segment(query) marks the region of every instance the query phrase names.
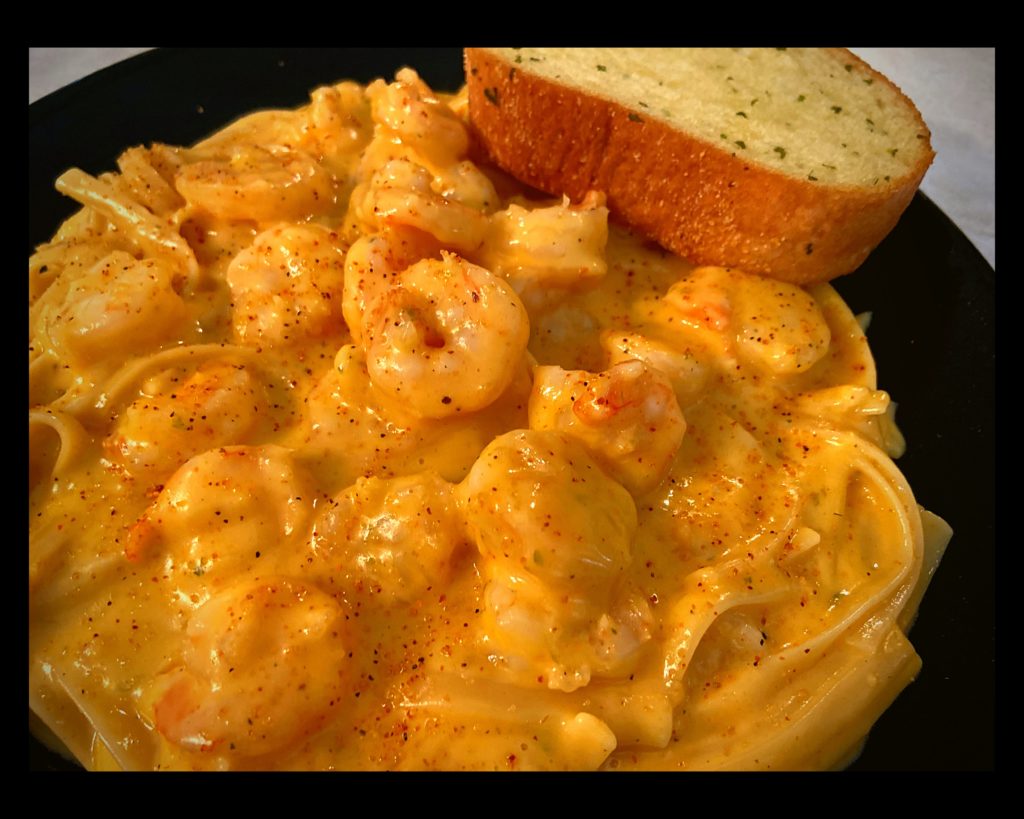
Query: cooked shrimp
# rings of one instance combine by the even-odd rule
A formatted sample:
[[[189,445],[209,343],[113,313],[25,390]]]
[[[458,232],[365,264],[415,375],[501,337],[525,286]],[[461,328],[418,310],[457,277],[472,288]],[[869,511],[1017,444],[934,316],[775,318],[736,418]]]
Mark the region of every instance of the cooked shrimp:
[[[384,132],[385,137],[407,144],[432,164],[449,167],[466,155],[469,145],[468,134],[464,125],[433,93],[413,69],[406,68],[397,72],[395,82],[389,84],[380,79],[368,85],[366,92],[371,102],[373,119]]]
[[[433,587],[442,587],[450,577],[454,556],[467,538],[453,495],[453,486],[435,473],[428,472],[395,479],[362,478],[335,498],[330,505],[315,521],[309,551],[303,555],[301,567],[312,572],[325,585],[339,584],[350,593],[359,592],[376,596],[386,602],[414,600]]]
[[[509,285],[486,270],[468,263],[454,254],[442,253],[442,261],[424,260],[402,272],[395,283],[373,306],[364,326],[369,373],[374,386],[404,404],[421,417],[436,418],[478,410],[491,404],[509,385],[524,355],[529,335],[529,323],[526,310]]]
[[[35,323],[35,317],[44,304],[58,295],[56,291],[49,299],[44,299],[52,285],[62,279],[67,284],[90,269],[115,250],[131,252],[131,245],[115,234],[104,236],[89,232],[82,236],[41,245],[29,260],[30,335]],[[96,214],[91,209],[83,208],[79,214]]]
[[[658,485],[667,473],[682,441],[686,425],[670,381],[662,372],[637,359],[615,365],[605,372],[568,371],[556,366],[543,366],[536,369],[529,410],[530,428],[560,430],[580,440],[594,458],[635,495],[643,494]]]
[[[280,147],[233,146],[225,158],[201,160],[184,166],[175,176],[175,187],[190,205],[204,209],[222,219],[266,222],[289,218],[296,220],[327,212],[334,206],[334,190],[332,178],[312,157],[302,151]]]
[[[189,750],[253,757],[284,748],[316,733],[342,699],[345,690],[347,657],[350,647],[345,633],[343,609],[330,596],[316,589],[280,576],[236,584],[210,598],[192,615],[187,626],[184,664],[157,679],[159,690],[152,712],[157,730],[170,741]]]
[[[668,377],[675,391],[681,409],[698,400],[708,380],[708,367],[688,348],[678,349],[674,346],[634,332],[613,330],[605,330],[600,333],[602,347],[609,353],[609,363],[613,365],[639,359]]]
[[[280,446],[267,445],[256,447],[238,446],[215,449],[193,457],[175,472],[154,502],[130,529],[125,554],[129,560],[140,561],[162,552],[170,559],[170,567],[185,579],[214,573],[221,579],[233,576],[255,562],[262,553],[285,549],[288,540],[306,523],[312,504],[307,480],[287,450]]]
[[[608,211],[603,194],[591,191],[579,205],[571,205],[567,197],[560,204],[529,210],[515,203],[491,216],[485,241],[480,253],[481,263],[507,278],[520,295],[528,293],[535,298],[544,294],[551,288],[569,288],[605,275],[607,268],[605,253],[608,236]]]
[[[168,474],[194,455],[209,449],[243,442],[266,409],[266,399],[263,388],[243,365],[214,360],[204,365],[181,384],[175,376],[165,388],[141,396],[130,404],[119,417],[115,431],[104,442],[104,447],[113,460],[121,463],[134,475],[153,475]]]
[[[813,297],[801,287],[790,283],[754,276],[745,276],[737,297],[734,314],[737,325],[737,343],[741,355],[780,375],[794,375],[808,370],[827,353],[831,339],[831,331],[822,311]]]
[[[559,432],[519,430],[498,437],[482,452],[460,489],[470,532],[485,560],[484,571],[490,582],[485,593],[488,617],[484,627],[486,636],[531,683],[540,669],[544,686],[570,691],[588,683],[591,674],[619,669],[630,658],[615,651],[606,634],[618,623],[627,628],[634,618],[616,615],[618,583],[631,558],[632,540],[637,524],[636,508],[630,495],[621,485],[610,479],[579,443]],[[645,640],[641,633],[619,645],[619,651],[631,653]]]
[[[319,88],[312,93],[310,105],[305,110],[305,122],[302,128],[302,145],[339,176],[347,175],[351,170],[351,166],[358,158],[359,152],[368,142],[372,133],[372,126],[369,101],[360,86],[353,82],[345,82]]]
[[[554,431],[517,430],[498,437],[482,452],[460,488],[470,528],[481,554],[490,559],[506,561],[559,589],[597,599],[607,598],[611,579],[629,563],[632,536],[636,526],[635,504],[629,494],[594,462],[580,444],[567,435]]]
[[[793,375],[807,370],[827,352],[832,335],[821,309],[810,294],[798,286],[757,276],[740,274],[728,268],[698,267],[685,279],[672,286],[665,297],[667,322],[690,331],[694,339],[710,348],[720,360],[727,362],[738,355],[780,375]]]
[[[483,242],[488,222],[485,213],[450,196],[446,196],[436,190],[435,178],[425,167],[403,158],[396,158],[389,161],[373,173],[369,183],[360,186],[353,192],[352,205],[354,214],[369,229],[378,229],[387,225],[401,225],[416,228],[432,235],[445,246],[466,253],[475,251]]]
[[[499,205],[500,199],[492,181],[475,163],[467,159],[448,167],[436,169],[432,188],[447,201],[458,203],[474,210],[489,214]]]
[[[396,226],[379,234],[362,237],[353,244],[346,255],[344,281],[343,314],[353,339],[358,342],[363,341],[362,324],[370,305],[390,288],[399,274],[414,263],[428,257],[438,257],[440,246],[430,235],[416,229]]]
[[[156,347],[167,338],[177,335],[185,320],[185,304],[174,288],[175,270],[160,260],[152,259],[137,260],[124,251],[115,251],[100,261],[87,273],[67,282],[62,301],[55,300],[40,309],[37,320],[37,331],[43,350],[76,367],[86,367],[109,358],[121,358],[127,348],[134,354],[140,354]]]
[[[342,312],[345,254],[336,233],[316,224],[279,225],[258,235],[250,247],[237,255],[228,268],[226,278],[232,297],[232,311],[236,335],[242,342],[255,345],[297,343],[308,339],[342,334],[344,327]]]
[[[466,476],[479,453],[494,437],[511,428],[527,426],[526,407],[532,383],[527,355],[523,356],[506,391],[488,407],[480,411],[434,419],[417,416],[409,406],[374,387],[369,374],[365,351],[356,345],[345,345],[337,352],[333,368],[323,375],[304,401],[307,440],[320,453],[317,475],[335,492],[354,483],[361,476],[375,474],[388,477],[433,470],[449,481],[458,482]]]
[[[694,269],[683,279],[671,286],[663,300],[662,318],[666,329],[682,330],[694,344],[709,350],[711,359],[726,362],[735,361],[732,336],[730,334],[732,315],[731,289],[736,279],[728,269],[715,267],[700,267]]]
[[[361,169],[363,180],[352,195],[351,211],[363,226],[372,230],[388,225],[402,224],[427,231],[447,247],[469,254],[479,247],[487,227],[487,215],[497,207],[500,200],[489,177],[467,158],[469,136],[462,121],[411,69],[402,69],[393,84],[376,81],[367,88],[375,129],[374,138],[364,153]]]

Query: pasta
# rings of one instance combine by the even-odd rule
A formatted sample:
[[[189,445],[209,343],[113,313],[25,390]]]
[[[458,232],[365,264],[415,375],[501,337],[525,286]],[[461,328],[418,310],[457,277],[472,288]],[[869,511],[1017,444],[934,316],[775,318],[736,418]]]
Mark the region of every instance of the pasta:
[[[951,532],[940,519],[920,508],[893,460],[903,446],[859,321],[828,284],[802,288],[721,268],[695,267],[612,223],[597,191],[578,202],[544,200],[472,158],[462,95],[437,95],[409,68],[393,80],[323,87],[303,109],[254,113],[190,148],[155,145],[125,151],[114,174],[64,173],[57,187],[84,207],[29,259],[29,689],[37,733],[91,769],[562,769],[797,769],[841,767],[854,756],[872,724],[921,666],[906,634]]]

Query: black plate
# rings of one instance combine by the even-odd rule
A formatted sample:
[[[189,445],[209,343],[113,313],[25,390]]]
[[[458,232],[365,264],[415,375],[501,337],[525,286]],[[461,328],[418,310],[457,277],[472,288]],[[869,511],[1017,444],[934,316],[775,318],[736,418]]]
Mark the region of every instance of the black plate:
[[[869,337],[878,364],[879,382],[900,404],[898,419],[909,446],[900,464],[922,504],[944,516],[956,533],[928,593],[910,638],[924,660],[923,672],[878,722],[854,770],[927,770],[989,769],[994,766],[994,273],[974,247],[931,201],[919,193],[894,231],[856,273],[835,283],[855,312],[873,311]],[[30,105],[30,248],[46,240],[77,205],[53,192],[53,179],[73,165],[95,174],[114,169],[117,155],[128,146],[156,141],[188,145],[252,109],[303,105],[313,87],[345,78],[365,82],[409,64],[438,90],[455,90],[462,82],[461,53],[456,49],[202,49],[149,51],[84,79]],[[30,737],[32,767],[61,766]]]

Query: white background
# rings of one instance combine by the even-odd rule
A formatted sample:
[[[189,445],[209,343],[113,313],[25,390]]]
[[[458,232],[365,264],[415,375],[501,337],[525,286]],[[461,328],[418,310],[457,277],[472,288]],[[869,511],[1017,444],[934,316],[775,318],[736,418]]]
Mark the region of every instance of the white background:
[[[974,243],[991,265],[995,265],[995,50],[991,48],[856,48],[851,49],[897,84],[916,104],[932,132],[932,143],[938,157],[920,187],[941,208]],[[35,48],[29,50],[29,103],[94,71],[148,49],[140,48]]]

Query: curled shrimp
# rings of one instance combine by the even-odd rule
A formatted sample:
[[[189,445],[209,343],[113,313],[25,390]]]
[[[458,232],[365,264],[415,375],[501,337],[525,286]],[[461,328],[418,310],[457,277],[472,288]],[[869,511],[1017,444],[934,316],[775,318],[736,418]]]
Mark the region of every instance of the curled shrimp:
[[[362,181],[353,194],[351,209],[357,220],[370,229],[399,224],[418,228],[431,234],[447,247],[469,254],[480,246],[487,228],[487,215],[497,207],[500,200],[490,179],[467,156],[469,136],[462,121],[411,69],[402,69],[391,85],[378,80],[367,88],[375,129],[374,137],[364,153],[361,169]]]
[[[373,174],[369,182],[356,188],[352,198],[353,211],[359,220],[370,229],[377,229],[386,225],[401,225],[416,228],[432,235],[445,246],[466,253],[475,251],[483,242],[488,223],[485,213],[437,190],[434,177],[425,167],[403,158],[389,160]]]
[[[55,290],[53,299],[38,312],[36,327],[43,349],[75,367],[86,367],[109,358],[122,356],[125,348],[138,355],[156,347],[183,327],[186,315],[185,304],[174,288],[176,270],[161,260],[153,259],[138,260],[123,251],[115,251],[104,258],[87,272],[66,283],[61,300],[61,290]]]
[[[529,335],[529,322],[525,308],[509,285],[483,268],[471,264],[456,255],[442,252],[442,260],[423,260],[401,273],[392,287],[375,302],[364,325],[368,371],[375,387],[406,405],[420,417],[437,418],[478,410],[490,405],[508,387],[524,355]]]
[[[728,269],[715,267],[700,267],[693,270],[684,278],[672,285],[662,300],[660,315],[664,328],[668,331],[676,329],[700,351],[702,357],[715,361],[724,361],[726,368],[735,364],[735,353],[731,330],[733,304],[732,294],[734,278]]]
[[[350,248],[346,256],[344,277],[343,314],[353,339],[361,343],[363,339],[362,324],[370,304],[384,294],[393,284],[399,273],[421,259],[438,256],[440,247],[434,238],[416,229],[397,226],[378,234],[360,237]]]
[[[102,236],[83,231],[84,235],[39,246],[29,261],[29,307],[30,339],[36,324],[36,317],[46,304],[53,302],[54,298],[62,299],[67,288],[50,290],[51,286],[60,281],[66,285],[79,276],[87,272],[114,250],[121,250],[130,253],[131,247],[127,241],[122,241],[118,235]],[[90,215],[96,212],[84,207],[78,214]]]
[[[501,200],[490,178],[471,160],[465,159],[453,165],[440,169],[435,172],[433,189],[448,201],[488,214],[492,212]]]
[[[604,330],[600,335],[602,346],[609,355],[609,364],[614,365],[638,359],[668,376],[682,409],[699,400],[709,376],[708,368],[688,347],[679,348],[635,332],[614,330]]]
[[[323,592],[284,577],[274,577],[242,582],[215,594],[191,615],[187,628],[183,664],[158,678],[153,712],[155,727],[166,739],[188,750],[255,757],[287,747],[319,731],[343,696],[349,646],[344,627],[345,613],[334,599]]]
[[[690,337],[712,350],[718,360],[729,362],[739,356],[777,375],[792,375],[806,371],[827,353],[831,339],[831,331],[820,307],[810,294],[797,285],[747,274],[729,268],[699,267],[670,288],[664,299],[666,319],[689,333]]]
[[[806,371],[827,354],[831,340],[831,330],[818,303],[807,291],[795,284],[754,276],[745,276],[736,301],[737,343],[741,355],[776,374],[793,375]]]
[[[617,364],[604,372],[568,371],[556,366],[537,367],[529,408],[530,428],[560,430],[580,440],[609,473],[636,495],[643,494],[658,485],[667,473],[683,439],[686,424],[670,381],[662,372],[636,359]]]
[[[125,554],[130,561],[142,561],[160,552],[170,558],[170,567],[186,579],[211,574],[221,578],[233,576],[258,560],[261,553],[285,549],[287,541],[307,522],[312,503],[307,479],[284,447],[268,445],[256,447],[238,446],[215,449],[193,457],[175,472],[152,504],[129,530]]]
[[[355,82],[344,82],[336,85],[318,88],[311,94],[311,104],[304,110],[305,120],[301,128],[302,136],[301,145],[340,177],[348,175],[361,150],[369,141],[372,131],[369,102],[362,88]]]
[[[224,158],[204,159],[183,166],[175,175],[175,187],[190,205],[203,209],[222,219],[267,222],[284,218],[296,220],[327,212],[334,206],[333,178],[310,156],[302,151],[276,146],[269,147],[235,145]]]
[[[395,82],[389,84],[380,79],[367,86],[366,93],[370,100],[373,119],[385,139],[406,144],[433,165],[450,166],[466,155],[469,145],[469,138],[465,126],[451,110],[435,96],[433,92],[414,70],[406,68],[397,72]]]
[[[515,203],[491,216],[485,241],[480,253],[481,262],[510,281],[517,292],[537,298],[550,288],[569,288],[603,276],[607,271],[605,252],[608,236],[608,214],[604,194],[592,191],[577,205],[571,205],[566,196],[561,203],[552,206],[527,209]]]
[[[312,571],[322,584],[339,584],[350,592],[360,592],[376,596],[386,602],[412,601],[430,589],[446,583],[451,575],[453,560],[466,537],[460,516],[457,512],[452,485],[432,471],[395,479],[363,478],[338,495],[314,523],[309,552],[302,559],[302,568]]]
[[[119,417],[115,430],[104,442],[104,448],[113,461],[123,464],[132,475],[157,475],[170,473],[191,457],[209,449],[241,443],[257,425],[261,414],[267,412],[267,403],[263,388],[244,365],[215,360],[202,366],[182,383],[178,377],[170,377],[167,384],[152,390],[144,387],[142,396],[131,403]]]
[[[509,429],[526,427],[526,404],[532,384],[528,355],[523,356],[506,391],[487,408],[478,412],[433,419],[417,416],[410,407],[375,388],[370,378],[365,352],[362,347],[352,344],[342,346],[335,357],[333,367],[322,376],[304,401],[306,412],[304,423],[310,445],[327,456],[322,461],[329,474],[325,481],[334,488],[348,487],[362,475],[406,475],[432,469],[449,481],[460,481],[465,477],[480,451],[497,435]]]
[[[278,225],[258,235],[251,246],[237,255],[228,267],[226,278],[232,297],[232,311],[235,331],[241,342],[257,345],[268,343],[279,345],[340,333],[344,328],[342,312],[345,254],[336,233],[316,224]]]
[[[592,673],[619,666],[626,657],[609,657],[604,633],[614,627],[603,616],[616,619],[618,583],[631,558],[637,515],[632,496],[619,484],[610,478],[576,440],[556,431],[517,430],[498,437],[483,451],[459,489],[469,530],[484,559],[488,585],[485,595],[488,617],[484,626],[488,639],[511,657],[519,657],[532,672],[526,679],[534,680],[542,668],[545,686],[570,691],[588,683]],[[619,645],[622,652],[634,649],[644,640],[640,635],[634,643]]]

